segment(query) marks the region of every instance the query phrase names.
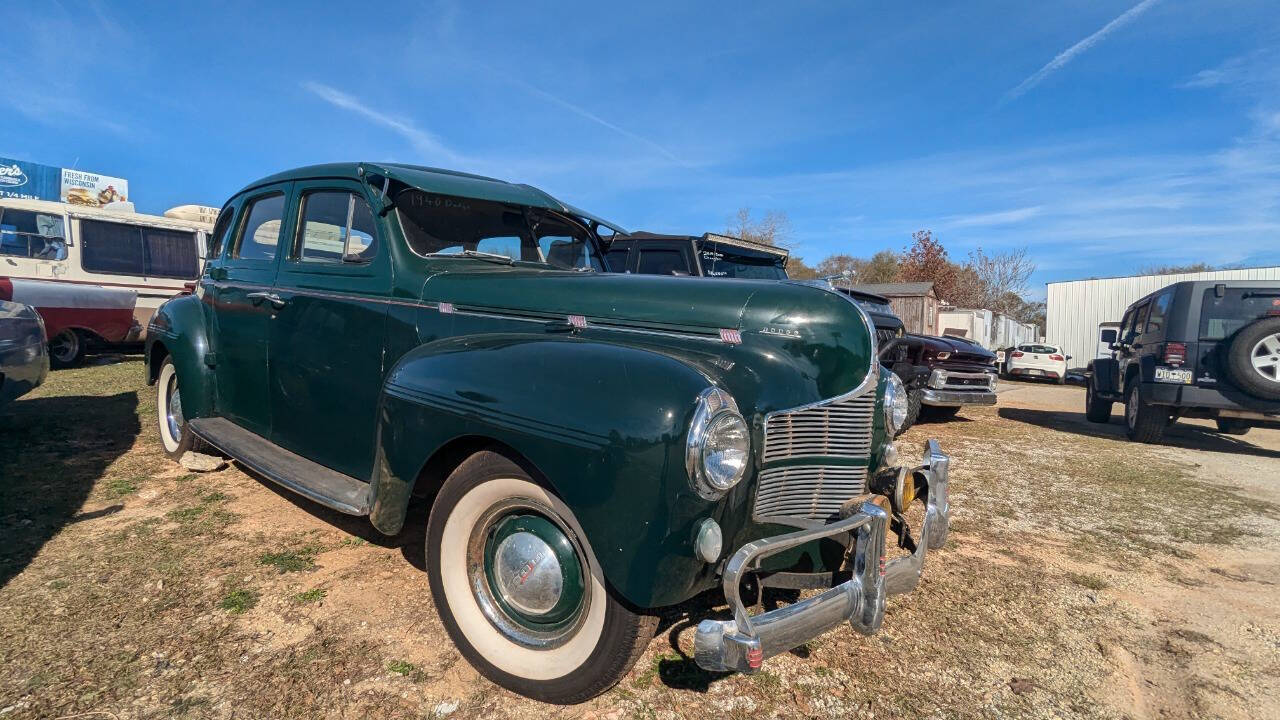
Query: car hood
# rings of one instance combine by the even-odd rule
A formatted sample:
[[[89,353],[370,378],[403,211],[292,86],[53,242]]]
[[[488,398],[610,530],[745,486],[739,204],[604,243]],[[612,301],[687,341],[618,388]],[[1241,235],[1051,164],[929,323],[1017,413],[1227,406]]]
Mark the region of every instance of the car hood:
[[[794,399],[793,405],[842,394],[858,386],[870,371],[875,342],[860,310],[849,299],[831,291],[792,281],[767,281],[562,271],[486,265],[482,268],[443,272],[427,278],[422,291],[423,302],[450,302],[458,312],[494,313],[563,324],[570,316],[581,316],[588,326],[582,337],[660,346],[698,365],[711,377],[734,374],[753,385],[772,385],[781,395]],[[739,338],[722,338],[722,330],[737,331]]]
[[[937,351],[943,351],[950,352],[955,356],[965,355],[970,357],[991,360],[995,358],[995,354],[989,350],[978,345],[962,339],[939,336],[912,334],[908,336],[919,341],[926,346]]]

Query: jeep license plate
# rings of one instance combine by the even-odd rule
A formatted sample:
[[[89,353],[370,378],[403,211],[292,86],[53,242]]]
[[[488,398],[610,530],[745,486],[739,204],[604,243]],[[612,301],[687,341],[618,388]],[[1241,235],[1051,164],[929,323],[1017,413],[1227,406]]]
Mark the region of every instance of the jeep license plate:
[[[1162,382],[1184,384],[1192,384],[1193,380],[1193,372],[1189,369],[1185,369],[1161,367],[1155,367],[1155,381]]]

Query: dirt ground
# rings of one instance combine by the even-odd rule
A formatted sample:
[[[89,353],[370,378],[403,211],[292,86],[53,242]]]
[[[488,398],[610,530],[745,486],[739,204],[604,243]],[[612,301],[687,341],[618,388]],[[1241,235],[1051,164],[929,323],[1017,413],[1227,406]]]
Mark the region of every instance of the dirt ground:
[[[704,674],[689,658],[693,625],[725,609],[699,600],[663,614],[661,629],[632,673],[608,694],[575,708],[541,705],[496,688],[472,670],[451,645],[433,607],[423,568],[423,507],[401,537],[382,538],[363,520],[332,513],[231,467],[213,474],[192,475],[166,460],[159,448],[154,399],[138,359],[53,373],[44,388],[0,410],[0,718],[199,718],[617,718],[798,717],[1280,718],[1280,431],[1253,430],[1247,437],[1218,436],[1204,423],[1178,423],[1163,447],[1126,442],[1118,409],[1110,426],[1085,423],[1081,388],[1018,383],[1003,387],[998,407],[966,410],[953,422],[920,424],[901,441],[912,450],[934,436],[953,454],[953,530],[948,548],[933,554],[919,590],[891,600],[883,632],[870,639],[839,629],[770,662],[755,676]]]

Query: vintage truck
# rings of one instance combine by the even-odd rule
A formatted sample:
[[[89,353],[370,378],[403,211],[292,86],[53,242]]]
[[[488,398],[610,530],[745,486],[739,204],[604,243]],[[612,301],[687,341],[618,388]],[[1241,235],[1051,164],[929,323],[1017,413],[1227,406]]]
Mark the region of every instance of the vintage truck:
[[[301,168],[253,182],[224,205],[211,238],[207,265],[193,294],[167,301],[153,317],[146,342],[147,378],[157,389],[159,438],[170,457],[207,444],[259,475],[340,512],[366,516],[383,533],[400,533],[414,495],[431,503],[425,537],[428,583],[443,623],[462,654],[484,675],[515,692],[555,703],[581,702],[609,688],[628,671],[655,632],[657,610],[721,588],[733,619],[702,619],[694,636],[695,661],[707,670],[754,672],[767,660],[843,623],[863,634],[878,630],[887,596],[915,588],[928,551],[942,546],[948,533],[948,458],[932,440],[911,457],[890,440],[904,415],[901,384],[879,364],[872,323],[854,302],[828,289],[788,281],[700,280],[602,272],[609,241],[622,230],[531,187],[468,174],[398,164],[348,163]],[[741,588],[764,585],[821,591],[780,609],[754,614]]]

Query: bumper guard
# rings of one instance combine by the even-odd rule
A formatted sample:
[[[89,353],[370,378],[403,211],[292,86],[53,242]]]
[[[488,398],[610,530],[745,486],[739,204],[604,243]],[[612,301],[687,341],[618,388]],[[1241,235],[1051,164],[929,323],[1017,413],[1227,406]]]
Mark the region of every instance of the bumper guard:
[[[916,551],[910,556],[885,563],[885,546],[888,522],[887,513],[867,496],[856,497],[845,504],[841,519],[824,526],[753,541],[740,548],[725,565],[723,591],[735,618],[729,621],[703,620],[697,627],[694,640],[696,663],[705,670],[752,672],[759,670],[764,660],[798,646],[846,621],[857,631],[868,636],[878,631],[883,620],[887,595],[909,592],[918,585],[927,550],[943,547],[947,536],[950,512],[948,496],[949,457],[941,451],[935,440],[927,441],[923,461],[914,471],[923,475],[927,485],[926,516]],[[854,533],[851,555],[853,578],[818,595],[772,611],[750,617],[738,591],[744,575],[758,567],[759,560],[816,540],[845,533]]]

